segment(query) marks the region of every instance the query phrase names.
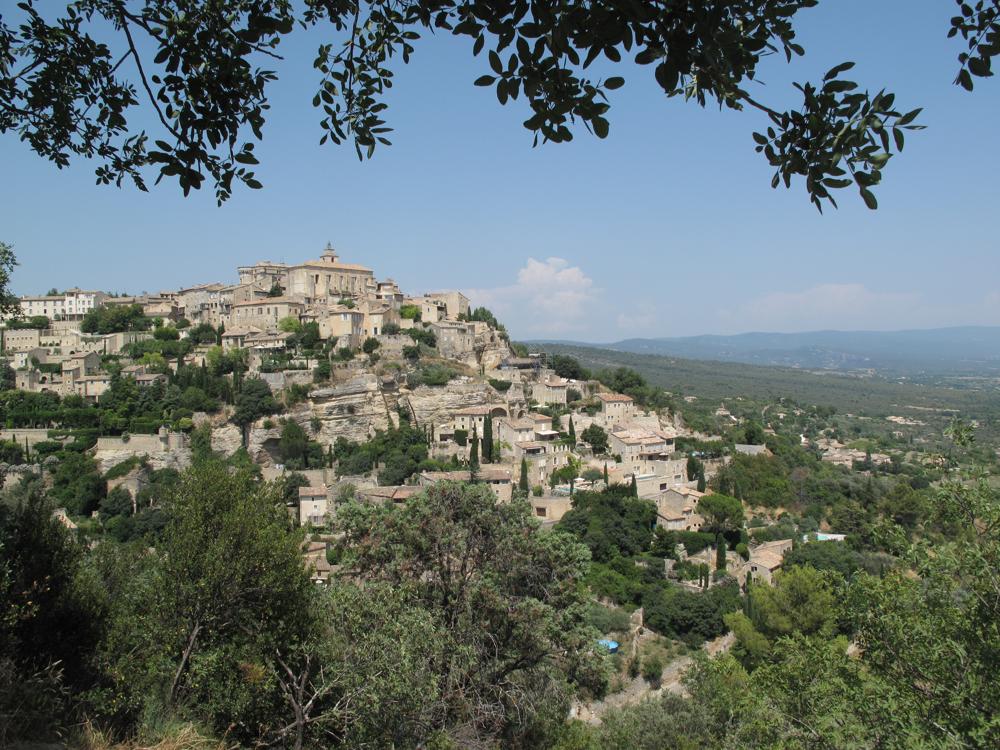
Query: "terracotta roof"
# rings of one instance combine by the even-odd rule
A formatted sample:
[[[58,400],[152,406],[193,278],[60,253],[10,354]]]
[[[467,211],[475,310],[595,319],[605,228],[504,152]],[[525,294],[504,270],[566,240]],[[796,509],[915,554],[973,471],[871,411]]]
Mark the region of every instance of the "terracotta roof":
[[[485,415],[491,412],[492,409],[497,407],[487,405],[483,405],[481,406],[474,406],[466,407],[455,412],[455,415],[470,415],[474,416],[479,415]]]
[[[599,393],[598,398],[604,402],[619,402],[624,403],[633,401],[632,397],[623,394],[615,393]]]
[[[422,472],[421,476],[426,479],[433,482],[442,481],[458,481],[463,482],[469,480],[470,474],[468,470],[452,471]],[[503,469],[487,468],[481,467],[476,473],[477,479],[483,481],[511,481],[511,472]]]
[[[323,269],[328,270],[332,269],[343,270],[358,271],[373,275],[372,269],[358,264],[350,264],[338,262],[326,262],[319,260],[313,260],[288,267],[292,270],[299,268]]]
[[[792,539],[787,539],[764,543],[750,550],[750,564],[764,567],[771,571],[775,570],[781,566],[785,552],[792,547]]]
[[[232,307],[252,306],[256,306],[272,304],[281,304],[298,305],[302,306],[306,303],[301,298],[295,297],[282,296],[278,297],[267,297],[254,300],[250,300],[242,302],[234,303]]]
[[[298,487],[298,494],[300,498],[309,497],[327,497],[327,489],[324,487],[317,487],[307,486],[307,487]]]

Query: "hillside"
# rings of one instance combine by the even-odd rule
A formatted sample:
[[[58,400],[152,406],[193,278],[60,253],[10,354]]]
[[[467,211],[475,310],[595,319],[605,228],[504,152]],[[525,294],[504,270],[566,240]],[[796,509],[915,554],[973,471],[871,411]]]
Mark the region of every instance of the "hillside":
[[[590,369],[598,369],[625,366],[636,369],[652,383],[678,395],[710,400],[718,400],[742,397],[763,401],[785,398],[804,403],[834,406],[839,412],[878,415],[935,410],[951,410],[971,418],[986,419],[1000,414],[1000,389],[994,384],[979,381],[963,382],[963,387],[899,382],[876,376],[864,377],[833,372],[816,372],[790,368],[684,358],[563,344],[532,345],[532,349],[573,356]]]
[[[607,349],[624,352],[797,368],[842,371],[875,371],[887,375],[923,376],[928,375],[1000,375],[1000,327],[953,327],[927,330],[882,331],[819,331],[796,333],[748,333],[726,336],[716,335],[670,338],[634,338],[600,346]]]

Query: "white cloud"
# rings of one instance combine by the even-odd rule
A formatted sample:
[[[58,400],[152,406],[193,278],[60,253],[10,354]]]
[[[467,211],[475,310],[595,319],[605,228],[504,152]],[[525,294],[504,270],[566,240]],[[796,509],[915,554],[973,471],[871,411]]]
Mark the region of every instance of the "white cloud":
[[[572,266],[563,258],[551,257],[541,261],[530,257],[518,272],[515,284],[491,288],[469,289],[465,291],[474,306],[487,306],[516,336],[533,337],[558,336],[586,331],[585,318],[594,313],[593,304],[601,292],[579,266]]]

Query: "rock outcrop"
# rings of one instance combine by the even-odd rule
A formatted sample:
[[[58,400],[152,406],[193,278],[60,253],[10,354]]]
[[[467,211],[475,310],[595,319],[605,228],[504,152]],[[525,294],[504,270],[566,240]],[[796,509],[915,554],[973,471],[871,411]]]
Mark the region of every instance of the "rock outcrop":
[[[408,408],[416,419],[418,425],[424,426],[430,424],[443,425],[452,421],[455,412],[468,407],[492,404],[506,407],[504,399],[500,397],[494,389],[486,383],[480,382],[455,380],[442,387],[419,386],[411,391],[404,390],[400,392],[399,399],[404,408]]]

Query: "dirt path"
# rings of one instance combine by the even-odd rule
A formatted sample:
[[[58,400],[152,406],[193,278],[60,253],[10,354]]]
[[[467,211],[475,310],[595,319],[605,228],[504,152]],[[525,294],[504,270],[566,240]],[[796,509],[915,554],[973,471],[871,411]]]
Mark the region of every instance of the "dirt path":
[[[599,724],[604,714],[608,711],[635,704],[647,699],[654,699],[666,691],[679,695],[687,695],[682,682],[684,674],[692,662],[692,657],[684,656],[673,660],[665,666],[658,688],[654,688],[641,676],[633,679],[620,691],[606,696],[603,700],[589,703],[574,702],[570,712],[570,717],[582,720],[590,724]],[[727,651],[732,646],[733,637],[730,633],[705,643],[703,650],[711,656]]]

